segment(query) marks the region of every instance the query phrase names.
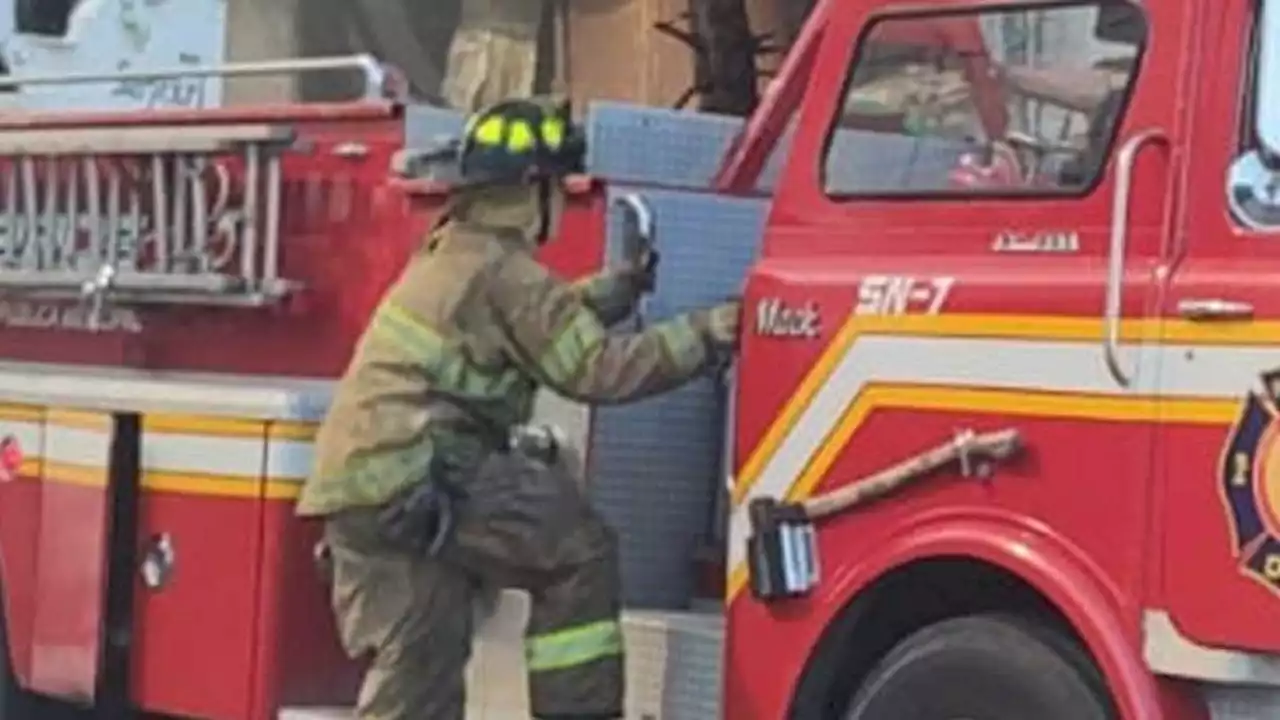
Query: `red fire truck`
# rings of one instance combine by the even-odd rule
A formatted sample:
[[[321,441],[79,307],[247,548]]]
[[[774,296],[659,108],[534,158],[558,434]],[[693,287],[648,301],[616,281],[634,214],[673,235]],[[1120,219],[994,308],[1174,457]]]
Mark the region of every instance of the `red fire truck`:
[[[727,391],[711,380],[637,406],[591,410],[544,397],[536,422],[554,425],[622,540],[631,718],[824,719],[1244,720],[1280,717],[1280,299],[1265,291],[1280,273],[1280,1],[822,0],[757,112],[748,122],[598,102],[586,110],[590,175],[573,179],[570,207],[544,261],[568,278],[606,267],[635,238],[659,245],[664,267],[641,321],[741,292],[747,313],[740,358]],[[339,652],[314,551],[318,530],[291,514],[317,420],[369,312],[439,206],[448,181],[412,172],[414,153],[457,131],[459,117],[385,97],[379,67],[362,58],[208,69],[228,76],[352,66],[369,76],[369,98],[339,104],[0,119],[0,555],[5,639],[3,711],[26,718],[32,696],[57,698],[119,718],[135,711],[216,720],[339,717],[354,699],[359,665]],[[473,718],[520,718],[519,597],[488,607],[470,679]],[[22,79],[37,84],[100,81],[79,77]]]

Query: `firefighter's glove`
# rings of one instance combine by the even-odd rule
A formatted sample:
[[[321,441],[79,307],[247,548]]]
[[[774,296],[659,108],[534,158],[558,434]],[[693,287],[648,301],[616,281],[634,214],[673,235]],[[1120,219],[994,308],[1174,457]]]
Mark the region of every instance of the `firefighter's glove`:
[[[695,312],[692,319],[695,326],[703,336],[711,360],[709,364],[713,371],[718,372],[732,360],[738,346],[741,320],[741,301],[735,299],[720,304],[711,308]]]
[[[412,553],[420,555],[436,555],[452,533],[455,522],[455,513],[462,494],[451,486],[432,480],[427,480],[416,484],[385,505],[379,515],[380,526],[387,541]]]
[[[636,257],[631,258],[617,270],[618,274],[626,283],[633,297],[639,298],[643,294],[654,292],[656,284],[656,274],[659,257],[658,251],[649,247]]]
[[[651,293],[655,290],[657,268],[660,257],[658,251],[652,248],[647,248],[641,254],[632,270],[635,276],[639,293]]]

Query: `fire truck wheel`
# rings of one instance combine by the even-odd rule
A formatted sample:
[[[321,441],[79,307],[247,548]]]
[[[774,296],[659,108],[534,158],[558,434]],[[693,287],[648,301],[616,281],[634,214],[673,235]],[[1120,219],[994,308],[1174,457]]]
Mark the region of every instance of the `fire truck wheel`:
[[[946,620],[922,629],[899,643],[870,673],[850,704],[844,720],[948,720],[959,718],[978,720],[1113,720],[1116,715],[1106,693],[1105,684],[1085,653],[1068,639],[1051,630],[1017,618],[1000,615],[979,615]]]

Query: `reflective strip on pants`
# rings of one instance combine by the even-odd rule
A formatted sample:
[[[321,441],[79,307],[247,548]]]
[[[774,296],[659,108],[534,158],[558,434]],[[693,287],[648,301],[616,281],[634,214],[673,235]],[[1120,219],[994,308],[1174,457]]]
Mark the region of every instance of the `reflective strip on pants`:
[[[623,650],[622,631],[618,621],[601,621],[528,638],[526,642],[526,654],[529,672],[550,671],[585,665],[607,657],[621,655]]]

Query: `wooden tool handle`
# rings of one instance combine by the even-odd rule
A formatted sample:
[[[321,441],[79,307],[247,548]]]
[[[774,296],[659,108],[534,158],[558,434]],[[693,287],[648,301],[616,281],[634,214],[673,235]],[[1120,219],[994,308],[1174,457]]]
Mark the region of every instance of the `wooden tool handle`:
[[[1019,436],[1016,430],[1005,430],[986,434],[962,436],[865,478],[812,498],[802,503],[808,518],[816,520],[869,503],[966,456],[971,460],[1003,459],[1015,453],[1019,446]]]

